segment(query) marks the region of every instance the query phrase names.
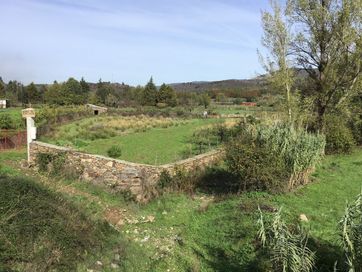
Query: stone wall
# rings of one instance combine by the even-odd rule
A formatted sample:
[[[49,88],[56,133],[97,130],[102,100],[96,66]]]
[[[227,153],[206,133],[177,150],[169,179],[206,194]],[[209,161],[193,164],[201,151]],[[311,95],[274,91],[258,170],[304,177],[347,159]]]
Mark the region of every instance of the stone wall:
[[[129,190],[136,198],[140,202],[146,201],[149,197],[150,192],[156,185],[160,175],[163,170],[167,170],[172,175],[178,167],[190,171],[196,169],[202,169],[220,160],[224,153],[222,150],[216,150],[174,163],[157,166],[134,163],[102,156],[84,153],[72,149],[35,141],[30,144],[30,158],[32,164],[36,164],[36,157],[38,153],[65,153],[67,158],[67,162],[78,169],[82,169],[81,179],[91,182],[97,185],[101,185],[109,187],[116,191],[122,191]]]

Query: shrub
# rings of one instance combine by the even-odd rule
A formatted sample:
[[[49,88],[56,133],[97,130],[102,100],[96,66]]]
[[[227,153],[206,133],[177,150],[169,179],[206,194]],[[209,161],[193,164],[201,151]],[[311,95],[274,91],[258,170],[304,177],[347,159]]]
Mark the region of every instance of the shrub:
[[[159,194],[165,191],[175,191],[184,192],[192,194],[197,186],[201,180],[203,176],[205,171],[200,171],[200,169],[195,169],[191,171],[186,171],[183,167],[178,167],[172,175],[166,170],[162,171],[157,184],[157,190]]]
[[[355,141],[352,132],[346,123],[346,119],[345,121],[343,117],[332,115],[327,117],[326,130],[326,154],[345,153],[349,153],[355,145]]]
[[[346,207],[344,216],[343,217],[339,224],[340,233],[344,251],[345,252],[346,262],[349,267],[349,271],[361,271],[362,265],[362,193],[360,193],[353,204]]]
[[[118,158],[122,155],[122,151],[120,146],[119,146],[114,145],[110,147],[107,151],[108,156],[112,158]]]
[[[49,173],[50,176],[69,179],[75,179],[79,178],[82,173],[83,169],[79,166],[78,168],[66,161],[66,154],[62,152],[56,153],[49,153],[46,152],[42,153],[38,153],[36,156],[36,163],[40,172],[45,173]]]
[[[228,144],[226,150],[226,160],[229,168],[233,174],[241,178],[239,186],[239,190],[266,190],[274,192],[285,191],[287,187],[287,183],[282,181],[287,181],[290,174],[281,156],[275,156],[273,152],[271,152],[267,146],[260,146],[249,143],[245,143],[242,139],[238,139]]]
[[[288,227],[281,217],[281,209],[274,215],[273,219],[269,221],[265,221],[259,207],[260,215],[260,219],[258,220],[259,226],[259,238],[264,248],[265,248],[270,261],[272,263],[273,271],[285,271],[298,272],[303,271],[305,272],[312,271],[315,260],[315,255],[307,246],[308,236],[302,228],[294,228],[300,231],[290,231]]]
[[[49,164],[52,160],[52,154],[48,153],[38,153],[36,156],[36,163],[40,172],[47,172],[48,170],[48,166]]]
[[[4,114],[0,114],[0,129],[14,129],[15,127],[14,121],[13,120],[9,114],[5,113]]]
[[[267,189],[271,191],[276,191],[287,188],[292,190],[296,185],[308,182],[308,175],[315,165],[321,158],[324,152],[325,142],[323,135],[313,135],[301,130],[282,124],[278,124],[273,126],[255,125],[245,125],[245,123],[239,133],[239,137],[234,138],[227,146],[226,151],[226,160],[229,170],[240,178],[244,188],[250,187],[254,189]]]
[[[350,123],[351,131],[355,140],[358,145],[362,145],[362,116],[353,116],[351,119]]]
[[[163,170],[161,173],[157,184],[158,190],[162,190],[170,186],[171,182],[172,182],[172,178],[168,171],[167,170]]]

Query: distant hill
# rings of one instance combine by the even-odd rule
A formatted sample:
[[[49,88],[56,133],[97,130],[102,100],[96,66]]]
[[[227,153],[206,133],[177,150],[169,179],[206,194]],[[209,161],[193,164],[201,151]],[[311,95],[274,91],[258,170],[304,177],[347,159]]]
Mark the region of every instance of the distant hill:
[[[230,91],[257,90],[262,92],[266,90],[266,81],[264,76],[260,76],[253,79],[247,79],[243,80],[237,79],[233,79],[217,81],[198,81],[183,83],[176,83],[168,84],[171,86],[177,91],[181,92],[216,91],[214,92],[225,91]]]

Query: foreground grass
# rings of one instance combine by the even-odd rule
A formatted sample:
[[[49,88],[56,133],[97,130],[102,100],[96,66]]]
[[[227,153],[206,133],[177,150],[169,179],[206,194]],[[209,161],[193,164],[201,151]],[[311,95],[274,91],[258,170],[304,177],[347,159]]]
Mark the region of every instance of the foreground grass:
[[[314,182],[292,193],[281,195],[271,195],[264,193],[250,193],[237,196],[215,198],[205,211],[200,210],[200,203],[204,202],[199,198],[191,199],[185,196],[167,195],[153,202],[141,211],[145,214],[158,214],[156,223],[148,227],[156,230],[162,229],[161,233],[165,233],[171,229],[178,234],[179,245],[175,249],[171,257],[162,262],[155,271],[161,271],[166,267],[171,267],[176,271],[185,271],[189,270],[202,271],[263,271],[261,258],[255,249],[257,228],[256,224],[259,214],[257,208],[259,204],[266,213],[268,209],[283,207],[283,213],[288,223],[298,223],[300,213],[306,214],[309,220],[308,226],[311,236],[310,247],[323,257],[317,260],[318,271],[332,271],[335,260],[341,261],[341,253],[338,248],[339,242],[337,230],[337,225],[343,214],[346,201],[352,201],[356,195],[360,192],[362,184],[362,150],[358,149],[352,155],[334,156],[327,157],[314,175]]]
[[[318,259],[316,271],[332,271],[334,263],[337,259],[341,264],[337,228],[337,224],[343,214],[346,201],[350,201],[360,192],[362,185],[362,149],[357,149],[352,155],[327,156],[313,176],[313,182],[308,185],[293,192],[281,195],[272,195],[265,193],[247,193],[239,195],[214,195],[199,193],[191,197],[183,194],[167,194],[144,206],[140,206],[124,201],[121,196],[108,193],[97,187],[79,181],[45,181],[52,190],[62,191],[65,199],[77,207],[82,207],[83,212],[94,221],[107,211],[114,209],[122,209],[124,218],[128,217],[130,221],[121,226],[118,238],[110,238],[120,244],[120,237],[125,237],[131,242],[127,247],[136,262],[129,261],[119,268],[123,271],[267,271],[262,267],[263,262],[256,239],[258,212],[259,204],[266,214],[270,209],[282,207],[284,216],[288,223],[297,223],[299,215],[304,212],[310,221],[306,225],[310,230],[310,247],[323,258]],[[10,153],[5,156],[10,160],[18,160],[20,155]],[[114,246],[104,243],[105,252],[114,250]],[[68,259],[70,263],[83,263],[86,261]],[[151,216],[154,220],[144,220]]]

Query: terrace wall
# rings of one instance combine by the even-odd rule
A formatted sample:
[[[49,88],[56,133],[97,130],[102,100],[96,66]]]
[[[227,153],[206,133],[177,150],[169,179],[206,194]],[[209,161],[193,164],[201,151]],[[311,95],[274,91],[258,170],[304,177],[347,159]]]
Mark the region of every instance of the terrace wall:
[[[202,169],[209,165],[218,161],[224,154],[223,150],[216,150],[174,163],[157,166],[129,162],[110,158],[98,155],[89,154],[77,151],[72,149],[35,141],[30,144],[30,154],[31,164],[36,165],[36,157],[38,153],[65,153],[67,158],[67,162],[77,169],[81,169],[82,174],[81,179],[91,182],[97,185],[107,186],[116,191],[130,191],[136,198],[139,202],[147,201],[150,192],[156,185],[160,175],[163,170],[167,170],[172,175],[177,168],[182,168],[187,171],[191,171],[197,169]]]

